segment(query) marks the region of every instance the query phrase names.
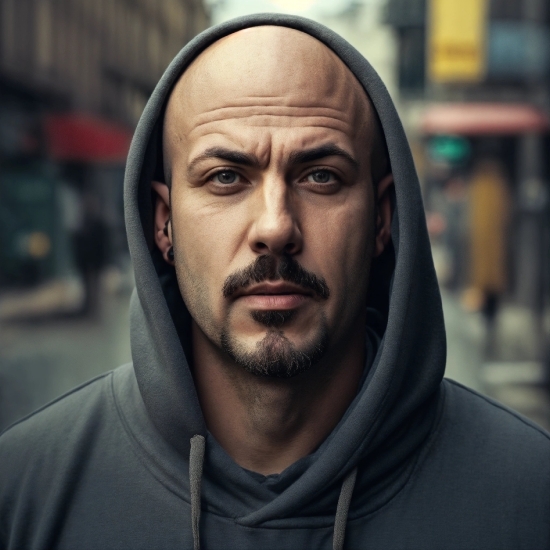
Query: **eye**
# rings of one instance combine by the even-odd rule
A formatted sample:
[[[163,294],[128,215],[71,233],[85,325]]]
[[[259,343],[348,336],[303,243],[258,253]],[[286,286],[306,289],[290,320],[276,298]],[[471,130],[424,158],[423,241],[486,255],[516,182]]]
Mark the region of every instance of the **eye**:
[[[317,170],[310,173],[306,178],[307,182],[318,184],[324,184],[335,183],[337,180],[335,176],[331,171],[327,170]]]
[[[212,181],[219,184],[226,185],[238,183],[241,183],[241,178],[239,174],[232,170],[224,170],[219,172],[218,172],[212,176]]]

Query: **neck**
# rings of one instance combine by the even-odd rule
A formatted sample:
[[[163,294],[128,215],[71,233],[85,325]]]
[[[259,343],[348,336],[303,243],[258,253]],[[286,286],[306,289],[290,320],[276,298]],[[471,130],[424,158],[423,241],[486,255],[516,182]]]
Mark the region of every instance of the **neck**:
[[[195,384],[208,429],[230,456],[242,467],[265,475],[279,473],[296,461],[314,451],[335,427],[356,395],[365,360],[365,330],[358,330],[337,350],[327,353],[321,361],[307,372],[290,379],[281,379],[257,376],[248,372],[225,356],[204,334],[197,325],[193,322],[193,351]]]

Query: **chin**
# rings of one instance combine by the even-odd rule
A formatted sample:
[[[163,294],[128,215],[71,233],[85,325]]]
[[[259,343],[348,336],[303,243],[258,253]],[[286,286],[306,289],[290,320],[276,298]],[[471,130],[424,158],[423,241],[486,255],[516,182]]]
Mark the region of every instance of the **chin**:
[[[227,330],[223,330],[221,336],[221,347],[235,363],[248,372],[257,376],[284,379],[293,378],[308,371],[317,364],[326,352],[329,340],[327,322],[323,319],[315,333],[298,344],[283,328],[269,327],[253,345],[245,344],[241,338]]]

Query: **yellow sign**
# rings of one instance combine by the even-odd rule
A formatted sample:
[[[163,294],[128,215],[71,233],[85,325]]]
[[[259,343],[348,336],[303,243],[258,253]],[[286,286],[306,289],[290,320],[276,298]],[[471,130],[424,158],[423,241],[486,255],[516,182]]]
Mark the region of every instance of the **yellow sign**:
[[[453,82],[475,82],[484,78],[486,62],[486,46],[487,0],[429,0],[428,73],[431,80],[438,83]]]

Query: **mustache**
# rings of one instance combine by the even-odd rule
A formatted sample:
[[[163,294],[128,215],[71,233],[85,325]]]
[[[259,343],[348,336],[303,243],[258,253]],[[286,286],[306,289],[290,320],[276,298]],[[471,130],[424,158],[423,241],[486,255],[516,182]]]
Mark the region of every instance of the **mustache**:
[[[259,255],[251,265],[228,276],[224,283],[222,291],[225,298],[231,298],[237,291],[247,287],[254,283],[259,283],[268,280],[274,280],[281,279],[299,286],[308,291],[312,291],[317,296],[323,299],[327,299],[330,295],[330,291],[324,278],[316,275],[302,267],[291,255],[285,255],[278,259],[271,255]]]

